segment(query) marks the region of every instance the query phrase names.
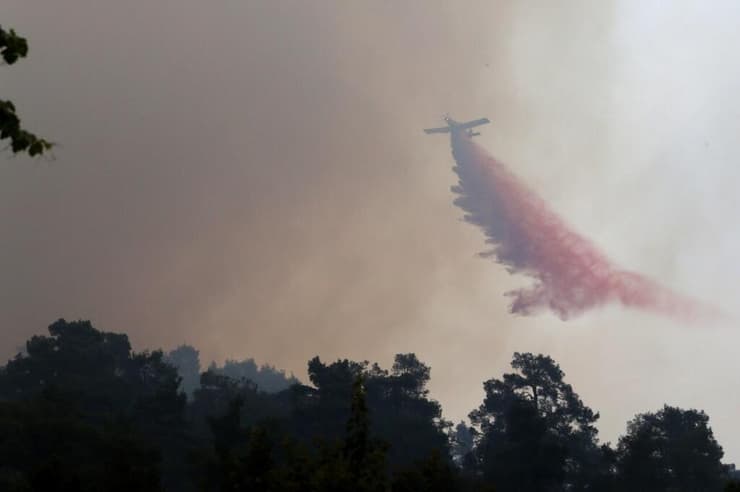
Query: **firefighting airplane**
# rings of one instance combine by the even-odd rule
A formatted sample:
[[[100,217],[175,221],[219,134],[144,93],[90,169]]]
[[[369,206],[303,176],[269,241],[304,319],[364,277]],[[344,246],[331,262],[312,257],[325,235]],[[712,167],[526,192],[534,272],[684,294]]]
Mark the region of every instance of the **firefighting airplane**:
[[[466,130],[467,135],[471,137],[479,135],[481,134],[472,130],[474,127],[490,123],[490,119],[483,118],[466,122],[457,122],[449,117],[449,115],[445,115],[442,119],[447,123],[447,127],[424,129],[425,134],[448,133],[455,131]]]

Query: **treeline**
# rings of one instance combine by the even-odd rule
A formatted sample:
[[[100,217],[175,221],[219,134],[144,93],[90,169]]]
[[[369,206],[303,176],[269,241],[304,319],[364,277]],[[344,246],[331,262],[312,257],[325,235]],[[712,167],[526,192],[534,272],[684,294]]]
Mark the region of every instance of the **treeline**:
[[[272,393],[281,391],[301,382],[292,374],[288,376],[284,371],[268,364],[258,365],[252,357],[241,361],[230,359],[226,360],[222,367],[213,362],[207,368],[208,372],[223,374],[235,380],[248,379],[257,385],[259,390]],[[184,344],[166,354],[166,360],[177,368],[182,379],[181,384],[182,389],[190,398],[200,385],[201,367],[199,352],[194,347]]]
[[[161,351],[133,352],[126,335],[98,331],[87,321],[58,321],[49,326],[49,336],[33,336],[24,350],[0,369],[0,491],[162,491],[475,491],[707,491],[740,490],[734,479],[734,466],[722,464],[723,450],[714,438],[705,412],[668,407],[635,416],[615,446],[599,443],[595,425],[599,416],[579,399],[555,361],[543,355],[514,353],[511,373],[484,382],[485,399],[470,415],[470,425],[444,421],[439,403],[428,397],[429,368],[413,354],[398,354],[390,370],[367,362],[340,360],[327,364],[316,357],[308,362],[309,386],[269,366],[257,367],[253,360],[211,366],[194,380],[193,368],[200,372],[197,350],[184,345],[166,355]]]

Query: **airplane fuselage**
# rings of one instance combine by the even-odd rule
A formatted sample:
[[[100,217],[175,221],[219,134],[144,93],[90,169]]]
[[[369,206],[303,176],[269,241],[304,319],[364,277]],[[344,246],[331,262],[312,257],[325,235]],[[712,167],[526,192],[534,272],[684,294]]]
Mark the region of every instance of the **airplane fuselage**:
[[[466,131],[466,135],[470,137],[478,135],[480,134],[477,132],[473,132],[472,128],[485,124],[490,123],[490,120],[483,118],[466,122],[457,122],[448,116],[444,116],[444,120],[447,125],[447,127],[425,129],[424,132],[428,134],[439,133],[457,133],[462,131]]]

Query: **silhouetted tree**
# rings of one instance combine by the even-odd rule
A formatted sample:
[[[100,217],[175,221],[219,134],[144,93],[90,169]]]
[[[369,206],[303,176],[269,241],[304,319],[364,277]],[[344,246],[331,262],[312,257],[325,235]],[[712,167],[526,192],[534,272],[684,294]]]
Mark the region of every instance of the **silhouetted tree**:
[[[347,491],[370,492],[384,492],[387,488],[384,444],[370,436],[370,421],[362,382],[359,378],[353,387],[350,403],[350,413],[343,438],[336,441],[322,439],[317,442],[313,452],[309,452],[299,443],[283,438],[279,429],[268,424],[246,426],[243,421],[243,401],[238,397],[230,403],[228,411],[223,416],[208,418],[213,436],[213,448],[207,460],[206,472],[201,483],[203,490],[250,490],[312,492]]]
[[[317,390],[305,389],[303,397],[296,400],[296,427],[302,429],[308,437],[318,435],[334,438],[341,435],[344,429],[337,423],[346,421],[350,411],[349,404],[353,382],[359,375],[363,377],[369,411],[373,417],[371,427],[372,433],[390,444],[388,457],[390,465],[394,467],[410,465],[429,456],[435,448],[443,456],[449,457],[449,442],[445,431],[451,425],[441,418],[441,405],[428,397],[427,385],[431,369],[418,360],[414,354],[398,354],[395,359],[393,369],[389,372],[382,369],[376,364],[369,367],[368,363],[340,360],[328,365],[322,363],[318,357],[309,361],[309,377]]]
[[[451,427],[451,423],[442,419],[442,407],[437,401],[430,399],[427,385],[430,379],[430,367],[419,361],[415,354],[397,354],[390,374],[375,365],[367,372],[366,383],[368,394],[368,401],[373,417],[373,430],[381,438],[390,443],[389,462],[395,466],[406,466],[427,459],[435,450],[450,460],[450,451],[447,430]]]
[[[201,483],[201,487],[206,490],[232,491],[237,490],[278,490],[271,486],[275,465],[273,454],[274,444],[270,438],[266,429],[258,426],[253,428],[244,427],[241,420],[243,401],[238,397],[230,403],[228,411],[222,417],[212,417],[208,419],[213,435],[214,451],[206,469],[205,481]]]
[[[308,375],[315,388],[301,387],[293,390],[294,420],[296,434],[308,441],[317,436],[330,440],[340,439],[344,434],[346,423],[349,417],[352,392],[352,386],[357,377],[363,374],[367,366],[367,362],[359,363],[345,359],[327,365],[321,362],[320,357],[315,357],[308,362]]]
[[[236,380],[227,376],[208,370],[201,375],[199,387],[194,391],[193,399],[187,410],[188,419],[197,435],[202,436],[207,435],[209,418],[216,417],[224,414],[234,400],[239,399],[241,412],[240,421],[245,425],[252,426],[264,420],[287,420],[290,414],[290,398],[282,395],[273,395],[260,391],[254,383],[245,379]]]
[[[9,399],[20,399],[38,394],[43,388],[56,387],[72,395],[77,399],[81,411],[90,418],[106,418],[116,414],[133,418],[148,429],[155,424],[168,424],[181,419],[185,404],[185,396],[178,392],[179,378],[176,369],[165,362],[161,351],[136,353],[132,352],[127,335],[97,331],[88,320],[69,322],[60,319],[48,327],[50,336],[34,336],[27,342],[25,355],[20,354],[6,364],[0,373],[0,396]]]
[[[366,392],[362,376],[360,374],[353,383],[352,390],[350,412],[344,445],[344,454],[347,461],[350,476],[356,487],[355,490],[370,492],[376,491],[381,492],[385,491],[385,455],[386,447],[383,443],[371,438],[371,428],[366,396]]]
[[[49,388],[23,401],[17,402],[8,401],[0,402],[0,491],[49,491],[58,490],[95,491],[106,490],[123,492],[133,490],[160,491],[160,454],[153,443],[134,431],[129,424],[120,421],[110,422],[104,426],[93,425],[80,414],[73,399]]]
[[[724,465],[725,471],[726,482],[724,490],[726,492],[740,492],[740,471],[736,468],[735,464],[728,464]]]
[[[609,492],[613,492],[619,490],[617,481],[618,477],[617,472],[617,452],[608,444],[604,444],[599,448],[599,452],[590,456],[589,461],[584,464],[584,468],[579,476],[574,490]]]
[[[724,488],[724,492],[740,492],[740,482],[732,480],[732,481],[727,482]]]
[[[643,491],[722,491],[725,471],[720,461],[723,455],[723,450],[714,438],[712,431],[708,424],[709,417],[703,412],[695,410],[685,410],[665,405],[659,412],[639,414],[628,423],[627,434],[620,438],[618,446],[618,473],[620,490]]]
[[[192,398],[193,393],[199,385],[201,372],[199,356],[199,352],[192,346],[184,344],[172,350],[166,355],[166,361],[177,368],[181,381],[181,390],[190,398]]]
[[[429,457],[416,463],[415,466],[403,468],[394,472],[391,488],[392,492],[414,492],[418,491],[435,492],[444,492],[460,490],[461,486],[456,469],[452,465],[447,457],[440,454],[439,450],[434,450]]]
[[[258,386],[260,390],[270,393],[274,393],[282,391],[295,384],[300,384],[300,381],[292,375],[287,376],[284,370],[280,370],[273,366],[266,364],[258,366],[252,358],[240,361],[228,359],[221,368],[214,363],[209,366],[208,371],[220,373],[230,377],[235,380],[246,379],[250,380]]]
[[[458,466],[462,466],[464,460],[466,456],[473,452],[474,444],[474,435],[471,428],[462,421],[460,421],[455,427],[453,432],[451,433],[450,438],[452,445],[452,455],[454,460]]]
[[[20,401],[35,397],[45,390],[59,391],[74,401],[83,421],[96,427],[103,427],[115,422],[124,422],[136,433],[147,436],[147,441],[161,451],[164,481],[165,485],[172,485],[171,480],[179,480],[184,462],[184,423],[185,395],[178,391],[180,380],[175,368],[165,362],[162,351],[133,353],[126,335],[97,331],[89,321],[68,322],[61,319],[48,327],[50,336],[34,336],[26,343],[26,354],[19,354],[0,370],[0,399]]]
[[[583,482],[582,475],[588,471],[587,464],[599,460],[600,451],[596,442],[597,431],[593,425],[599,416],[582,402],[571,386],[563,381],[564,374],[556,363],[549,357],[527,353],[515,353],[511,365],[518,372],[505,374],[501,380],[493,379],[483,382],[486,395],[481,407],[470,414],[471,421],[482,431],[476,451],[478,463],[485,476],[501,490],[558,490],[566,485],[573,489],[581,488]]]
[[[91,491],[158,490],[248,490],[298,492],[397,492],[417,490],[474,492],[513,491],[737,491],[737,473],[732,465],[721,465],[722,452],[703,412],[668,407],[635,417],[616,449],[596,443],[595,415],[563,380],[564,374],[550,357],[515,353],[512,365],[516,372],[483,383],[487,394],[479,409],[471,413],[472,428],[461,422],[454,431],[442,418],[440,405],[429,397],[430,369],[412,354],[398,354],[391,369],[343,359],[326,365],[317,357],[309,361],[309,376],[314,387],[295,384],[277,393],[268,393],[246,378],[235,379],[217,371],[204,371],[187,407],[176,368],[166,360],[197,362],[197,350],[181,346],[169,360],[161,351],[133,353],[126,335],[98,331],[88,321],[58,321],[49,326],[49,335],[31,337],[24,350],[0,369],[0,491],[72,490]]]
[[[0,140],[9,139],[12,153],[26,152],[31,156],[39,155],[51,149],[53,144],[29,132],[21,127],[20,120],[16,113],[15,105],[10,100],[0,100]],[[27,40],[19,35],[12,29],[6,30],[0,27],[0,55],[5,63],[12,65],[21,58],[27,57],[28,45]]]

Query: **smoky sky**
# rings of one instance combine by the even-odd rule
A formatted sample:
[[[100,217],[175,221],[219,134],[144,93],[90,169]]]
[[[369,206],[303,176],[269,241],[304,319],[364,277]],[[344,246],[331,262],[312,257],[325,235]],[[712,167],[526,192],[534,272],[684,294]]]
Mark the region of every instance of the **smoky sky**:
[[[0,69],[2,97],[14,100],[26,126],[60,144],[52,161],[5,157],[0,164],[0,315],[4,356],[59,317],[91,319],[102,330],[128,332],[137,349],[193,343],[204,361],[250,357],[285,368],[304,380],[309,357],[368,359],[388,365],[396,352],[414,352],[432,367],[432,396],[442,402],[447,418],[460,419],[482,401],[482,381],[506,371],[513,351],[544,352],[556,359],[584,401],[601,413],[602,440],[614,440],[634,413],[658,409],[663,403],[705,409],[729,460],[740,454],[734,350],[740,338],[733,326],[691,328],[645,314],[607,309],[564,323],[549,315],[526,319],[509,316],[503,292],[522,285],[499,266],[476,255],[484,246],[483,234],[462,221],[449,188],[455,181],[447,138],[425,136],[420,128],[439,125],[445,111],[458,119],[490,117],[478,142],[536,190],[554,209],[622,266],[642,271],[672,287],[732,310],[736,299],[738,238],[734,217],[740,176],[736,169],[739,104],[733,98],[740,75],[734,49],[740,9],[731,2],[675,2],[669,12],[658,2],[433,1],[382,2],[298,1],[203,2],[7,1],[0,8],[1,25],[14,27],[30,40],[29,59]]]

